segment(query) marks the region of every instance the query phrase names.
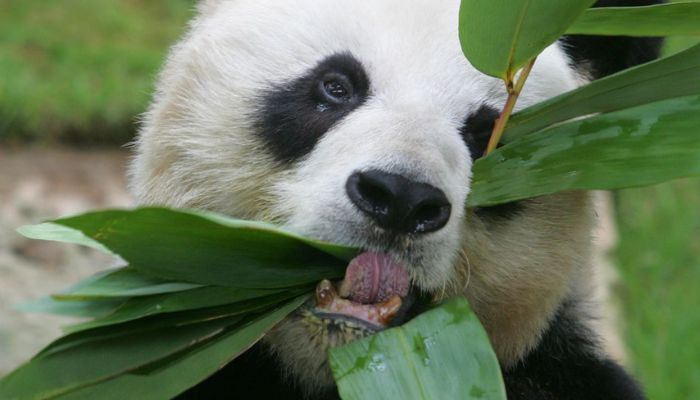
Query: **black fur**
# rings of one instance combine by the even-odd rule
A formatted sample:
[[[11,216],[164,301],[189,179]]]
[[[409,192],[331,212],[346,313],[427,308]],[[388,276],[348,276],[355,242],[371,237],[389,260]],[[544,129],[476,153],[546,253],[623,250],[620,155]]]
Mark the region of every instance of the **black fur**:
[[[275,88],[265,93],[261,100],[260,119],[257,124],[262,137],[270,150],[279,161],[286,162],[294,161],[310,152],[323,134],[365,101],[369,91],[369,80],[361,63],[347,52],[330,56],[323,60],[314,68],[303,76],[281,87]],[[351,86],[352,92],[344,102],[331,102],[322,92],[322,83],[329,77],[333,79],[341,79]]]
[[[487,146],[496,121],[501,113],[497,109],[483,104],[481,107],[467,117],[460,131],[462,138],[469,149],[472,161],[475,161],[483,156]]]
[[[597,79],[646,62],[651,61],[659,56],[663,39],[654,37],[641,38],[625,37],[570,35],[563,39],[564,47],[572,60],[572,66],[588,74],[592,78]],[[665,3],[665,0],[599,0],[593,7],[645,6]]]
[[[269,399],[302,400],[306,399],[302,391],[291,382],[284,379],[279,365],[260,344],[258,344],[208,379],[176,398],[180,400],[196,400],[205,399],[209,400],[254,399],[265,400]],[[336,389],[308,400],[341,400]]]
[[[528,200],[521,200],[485,207],[478,207],[474,210],[477,216],[488,222],[496,223],[500,221],[506,222],[504,221],[514,220],[522,214],[526,208]]]
[[[462,138],[469,149],[472,161],[475,161],[483,156],[487,147],[492,132],[496,121],[501,113],[491,106],[483,105],[467,117],[460,131]],[[475,209],[476,214],[482,218],[494,220],[512,219],[518,216],[524,210],[524,202],[518,201],[487,207],[480,207]]]
[[[551,323],[537,348],[528,355],[520,364],[504,372],[504,377],[509,400],[641,400],[645,398],[639,385],[614,361],[597,355],[598,345],[594,336],[580,321],[581,314],[572,303],[565,303]]]

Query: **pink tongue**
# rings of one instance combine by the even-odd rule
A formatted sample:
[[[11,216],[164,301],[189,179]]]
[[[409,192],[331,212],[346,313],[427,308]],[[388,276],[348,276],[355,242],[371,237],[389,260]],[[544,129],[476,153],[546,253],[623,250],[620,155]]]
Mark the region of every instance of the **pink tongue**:
[[[340,296],[351,300],[356,303],[369,304],[378,303],[396,295],[404,297],[408,294],[409,286],[409,278],[405,267],[386,255],[375,253],[365,252],[354,258],[347,267],[345,276],[339,291]]]

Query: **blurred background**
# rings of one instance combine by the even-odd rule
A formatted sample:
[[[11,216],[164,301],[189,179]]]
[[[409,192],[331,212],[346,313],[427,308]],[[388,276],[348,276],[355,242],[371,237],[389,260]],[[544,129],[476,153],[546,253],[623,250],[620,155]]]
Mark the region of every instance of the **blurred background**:
[[[139,114],[145,110],[159,66],[169,46],[185,29],[187,19],[193,15],[194,0],[0,0],[0,377],[60,334],[59,326],[71,321],[57,317],[19,313],[13,306],[62,289],[106,266],[112,261],[84,248],[29,241],[13,232],[20,225],[98,208],[130,205],[124,177],[129,151],[125,146],[137,130]],[[651,399],[700,399],[700,190],[700,179],[685,179],[653,187],[620,191],[614,197],[618,241],[611,254],[618,273],[613,285],[613,300],[620,310],[618,323],[625,341],[628,365],[646,386]],[[692,38],[670,38],[664,51],[669,54],[694,44]],[[614,236],[613,227],[604,234]]]

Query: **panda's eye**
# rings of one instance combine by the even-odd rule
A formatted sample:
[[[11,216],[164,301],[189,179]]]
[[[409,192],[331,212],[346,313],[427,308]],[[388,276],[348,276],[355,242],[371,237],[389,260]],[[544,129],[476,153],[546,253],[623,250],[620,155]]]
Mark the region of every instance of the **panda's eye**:
[[[323,101],[332,104],[342,104],[350,102],[354,96],[354,88],[349,78],[343,74],[337,73],[329,73],[324,75],[322,79],[319,82],[319,92]]]
[[[370,93],[370,83],[369,78],[362,64],[350,53],[337,53],[320,60],[316,66],[294,80],[281,84],[264,93],[261,99],[261,119],[257,122],[262,137],[275,157],[281,162],[292,162],[309,153],[322,136],[366,101]]]

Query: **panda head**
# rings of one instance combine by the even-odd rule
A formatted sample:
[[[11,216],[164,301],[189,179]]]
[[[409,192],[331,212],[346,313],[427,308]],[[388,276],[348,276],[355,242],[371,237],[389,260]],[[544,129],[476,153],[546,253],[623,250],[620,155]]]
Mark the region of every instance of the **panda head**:
[[[466,294],[487,329],[503,364],[516,362],[535,343],[560,302],[574,290],[572,285],[586,259],[590,217],[586,195],[573,193],[488,209],[465,210],[473,161],[481,156],[506,94],[502,81],[480,74],[463,57],[457,35],[459,0],[406,0],[362,1],[348,0],[204,0],[187,36],[173,49],[162,72],[153,103],[145,117],[131,171],[131,188],[141,203],[212,210],[236,217],[269,221],[307,236],[360,248],[365,252],[351,263],[344,284],[320,282],[316,298],[282,322],[265,340],[291,378],[311,392],[334,385],[327,363],[327,349],[404,322],[418,311],[423,300]],[[522,108],[576,87],[583,80],[561,44],[554,44],[540,56],[518,104]]]

